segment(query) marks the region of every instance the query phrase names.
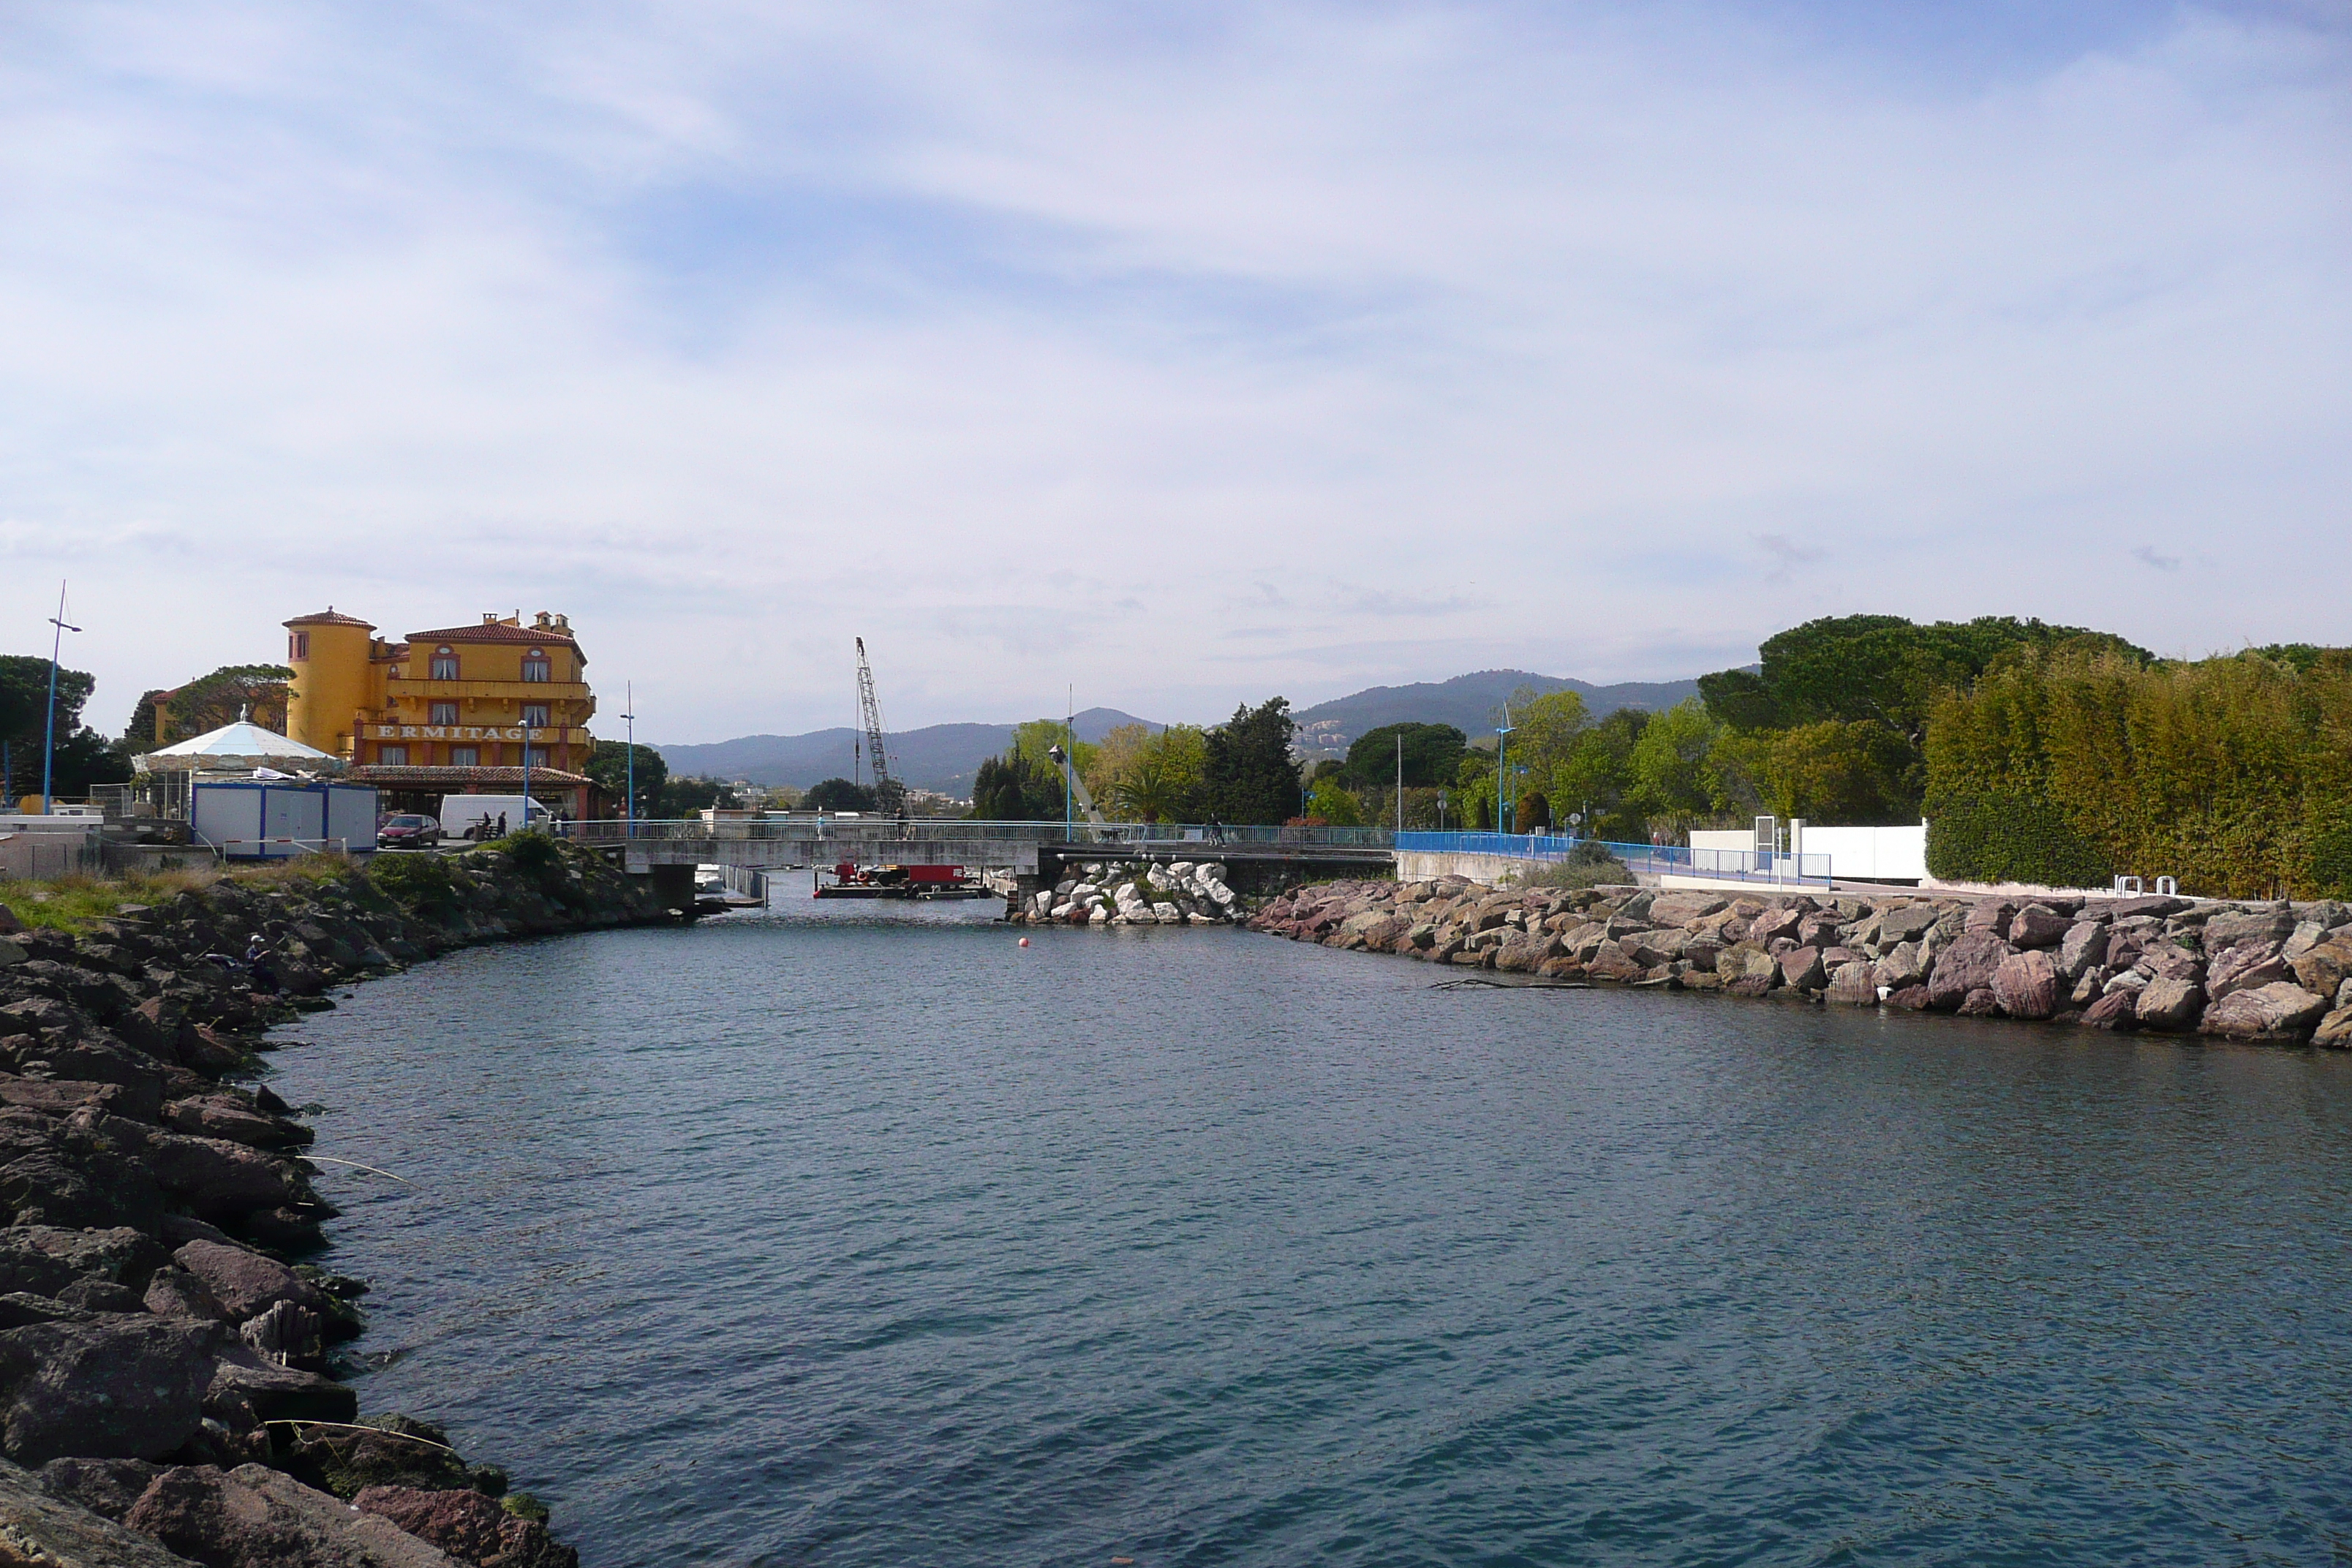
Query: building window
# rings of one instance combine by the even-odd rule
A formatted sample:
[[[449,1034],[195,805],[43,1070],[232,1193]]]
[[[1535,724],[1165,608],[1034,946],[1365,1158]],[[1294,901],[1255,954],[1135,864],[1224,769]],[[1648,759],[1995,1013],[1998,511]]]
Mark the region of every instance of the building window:
[[[479,765],[479,749],[475,746],[452,746],[449,751],[450,765],[454,767],[475,767]]]
[[[378,760],[380,766],[405,766],[408,763],[408,749],[404,744],[397,745],[383,745],[379,748]]]
[[[429,723],[437,726],[451,726],[459,723],[459,704],[455,701],[436,700],[429,704]]]
[[[536,745],[528,745],[525,749],[527,755],[526,766],[542,769],[550,766],[548,752],[546,748]]]
[[[548,656],[543,649],[534,647],[527,653],[521,664],[522,679],[527,682],[549,682],[551,678],[551,666]]]
[[[436,680],[456,680],[459,679],[459,660],[451,647],[445,647],[436,649],[430,660],[430,679]]]
[[[305,660],[309,656],[309,641],[307,632],[294,632],[289,635],[289,660]]]
[[[526,703],[521,705],[520,723],[525,727],[542,729],[551,727],[551,705],[546,703]]]

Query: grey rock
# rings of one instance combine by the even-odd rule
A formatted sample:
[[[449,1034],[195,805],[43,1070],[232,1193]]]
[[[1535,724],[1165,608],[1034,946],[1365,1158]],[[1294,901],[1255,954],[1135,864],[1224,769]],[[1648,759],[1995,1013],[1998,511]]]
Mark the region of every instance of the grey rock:
[[[2079,980],[2085,972],[2101,964],[2106,956],[2110,932],[2107,924],[2081,921],[2068,927],[2058,947],[2057,968],[2059,973],[2070,980]]]
[[[1898,991],[1925,981],[1927,972],[1926,964],[1922,962],[1920,944],[1915,941],[1905,941],[1898,943],[1877,963],[1875,979],[1878,985]]]
[[[2135,1016],[2143,1026],[2164,1032],[2181,1033],[2194,1028],[2204,1006],[2205,995],[2200,983],[2184,976],[2173,975],[2152,978],[2140,993],[2135,1009]]]
[[[203,1396],[212,1373],[212,1352],[221,1337],[217,1325],[169,1321],[140,1314],[82,1314],[74,1319],[24,1323],[0,1331],[0,1415],[7,1456],[21,1463],[38,1464],[60,1457],[162,1458],[178,1449],[201,1425]]]
[[[47,1482],[47,1472],[40,1476],[0,1459],[0,1563],[29,1568],[188,1568],[189,1560],[175,1554],[163,1545],[69,1496],[62,1496]]]
[[[2007,935],[2012,944],[2021,949],[2045,948],[2056,945],[2067,935],[2074,922],[2067,915],[2041,903],[2027,905],[2016,914]]]
[[[2296,921],[2289,907],[2283,905],[2250,910],[2231,910],[2213,914],[2203,928],[2203,948],[2209,958],[2241,943],[2254,942],[2283,942],[2293,934]]]

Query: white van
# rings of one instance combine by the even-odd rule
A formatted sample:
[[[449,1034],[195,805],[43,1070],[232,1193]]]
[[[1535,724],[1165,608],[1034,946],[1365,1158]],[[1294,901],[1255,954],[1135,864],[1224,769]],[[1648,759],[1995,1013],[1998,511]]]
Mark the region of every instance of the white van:
[[[517,795],[444,795],[439,816],[444,842],[493,839],[499,836],[499,817],[504,816],[507,832],[521,831],[526,826],[524,797]],[[532,798],[528,804],[528,826],[544,826],[551,816],[547,806]]]

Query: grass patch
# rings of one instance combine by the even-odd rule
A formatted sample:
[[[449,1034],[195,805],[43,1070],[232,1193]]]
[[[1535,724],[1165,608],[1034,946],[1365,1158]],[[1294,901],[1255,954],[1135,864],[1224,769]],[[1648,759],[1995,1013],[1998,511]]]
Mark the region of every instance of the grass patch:
[[[341,880],[358,875],[358,868],[340,856],[305,855],[231,870],[216,865],[111,876],[79,873],[42,879],[0,878],[0,906],[5,906],[24,925],[79,934],[117,915],[125,905],[160,905],[184,892],[198,891],[224,879],[267,888]]]
[[[1635,879],[1629,868],[1606,850],[1589,844],[1572,852],[1569,859],[1547,864],[1523,874],[1517,884],[1521,887],[1574,890],[1597,887],[1632,885]]]

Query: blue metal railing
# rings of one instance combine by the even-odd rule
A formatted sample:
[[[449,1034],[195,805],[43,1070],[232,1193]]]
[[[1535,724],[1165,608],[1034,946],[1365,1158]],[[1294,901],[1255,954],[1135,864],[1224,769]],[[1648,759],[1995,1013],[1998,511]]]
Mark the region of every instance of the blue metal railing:
[[[1395,849],[1405,852],[1479,854],[1551,863],[1564,862],[1602,850],[1625,864],[1631,871],[1643,874],[1692,876],[1765,883],[1809,883],[1827,886],[1832,879],[1831,856],[1820,854],[1797,855],[1698,848],[1683,846],[1620,843],[1543,835],[1410,832],[1393,835]]]
[[[1220,845],[1389,849],[1395,836],[1387,828],[1136,823],[998,822],[959,818],[895,818],[868,815],[847,816],[797,815],[628,822],[622,819],[565,822],[554,828],[561,836],[586,844],[693,840],[769,841],[820,839],[940,843],[986,840],[1003,842],[1163,845],[1197,843],[1209,854]]]

